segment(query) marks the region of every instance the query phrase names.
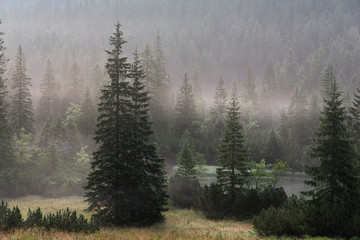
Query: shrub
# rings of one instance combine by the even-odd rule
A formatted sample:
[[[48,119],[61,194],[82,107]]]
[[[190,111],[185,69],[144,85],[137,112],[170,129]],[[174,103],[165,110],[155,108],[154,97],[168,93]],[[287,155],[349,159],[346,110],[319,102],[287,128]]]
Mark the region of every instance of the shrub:
[[[313,235],[318,235],[332,237],[344,237],[349,238],[353,236],[360,236],[360,217],[358,208],[350,208],[348,204],[344,201],[340,201],[334,204],[329,203],[324,201],[316,201],[318,202],[311,201],[309,205],[306,217],[309,225],[313,226],[312,230],[310,234]]]
[[[43,226],[47,229],[56,229],[61,231],[76,232],[81,232],[79,231],[88,232],[94,232],[98,230],[99,230],[99,224],[92,218],[89,223],[88,219],[85,219],[83,215],[77,216],[77,215],[76,211],[70,211],[68,208],[64,211],[59,211],[55,213],[57,214],[47,214],[43,219]]]
[[[208,219],[210,219],[219,220],[224,218],[229,210],[227,202],[227,199],[223,192],[221,186],[215,183],[213,183],[209,186],[205,185],[201,190],[201,192],[199,200],[199,208],[205,215]]]
[[[28,227],[43,227],[43,215],[40,208],[36,209],[37,210],[31,211],[29,208],[27,218],[25,222],[25,226]]]
[[[254,189],[248,190],[244,190],[242,193],[238,194],[236,200],[234,201],[232,213],[236,218],[251,217],[259,213],[263,209],[267,209],[271,206],[275,207],[275,208],[279,207],[285,203],[287,199],[287,196],[283,188],[278,188],[268,187],[261,191]]]
[[[181,176],[177,174],[176,174],[170,178],[169,185],[169,191],[170,199],[172,202],[174,206],[184,208],[190,208],[195,207],[200,193],[200,184],[198,180],[196,178],[192,179],[186,178]]]
[[[12,209],[8,208],[8,206],[6,202],[2,201],[0,207],[0,230],[2,231],[6,231],[12,228],[17,228],[22,226],[23,224],[23,220],[19,209],[17,206]]]
[[[268,236],[272,235],[279,236],[285,235],[292,236],[301,236],[310,233],[310,228],[306,221],[306,214],[307,204],[305,200],[297,198],[296,196],[292,196],[286,201],[284,205],[278,208],[271,206],[266,210],[262,210],[259,215],[254,217],[253,222],[254,228],[257,233],[262,236]]]
[[[52,229],[56,229],[61,231],[76,232],[83,232],[90,233],[99,230],[99,223],[94,220],[93,218],[89,221],[82,215],[77,216],[76,211],[71,211],[68,209],[65,211],[59,211],[55,214],[47,214],[44,218],[40,208],[33,211],[32,212],[29,208],[27,218],[24,222],[21,213],[17,206],[10,210],[6,202],[2,201],[0,205],[0,231],[6,231],[12,228],[18,228],[43,227],[48,230]]]

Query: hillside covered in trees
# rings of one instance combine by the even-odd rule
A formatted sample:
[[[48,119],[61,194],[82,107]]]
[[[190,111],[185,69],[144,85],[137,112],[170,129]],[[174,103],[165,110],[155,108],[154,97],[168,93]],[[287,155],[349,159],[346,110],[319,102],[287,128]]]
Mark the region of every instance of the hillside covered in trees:
[[[148,225],[162,221],[168,196],[173,206],[199,209],[210,219],[251,217],[260,213],[254,223],[258,234],[269,235],[265,225],[267,216],[277,215],[282,222],[281,212],[299,210],[295,218],[305,230],[293,234],[351,236],[360,232],[357,228],[359,212],[344,211],[345,204],[359,209],[355,199],[359,193],[358,186],[360,103],[360,2],[350,0],[320,0],[292,1],[264,0],[195,1],[89,0],[68,1],[32,0],[2,0],[0,13],[0,197],[14,197],[27,195],[56,196],[85,195],[90,205],[88,211],[97,211],[96,217],[103,222],[118,225]],[[289,199],[280,187],[280,176],[296,173],[305,177],[310,190],[300,193],[313,201],[294,197]],[[322,225],[312,218],[311,209],[315,209],[326,224],[330,216],[346,225]],[[349,235],[342,233],[341,226],[347,226]],[[294,229],[277,230],[288,234]],[[331,159],[342,159],[338,166]],[[345,224],[346,219],[351,219],[349,226]]]

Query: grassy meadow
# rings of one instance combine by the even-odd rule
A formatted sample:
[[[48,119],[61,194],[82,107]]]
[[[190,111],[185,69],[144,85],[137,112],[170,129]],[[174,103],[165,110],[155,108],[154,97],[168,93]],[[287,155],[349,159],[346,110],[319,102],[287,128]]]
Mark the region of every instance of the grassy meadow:
[[[70,233],[54,231],[44,231],[40,229],[16,230],[5,233],[0,233],[0,239],[24,239],[28,240],[49,239],[57,239],[61,240],[72,239],[76,240],[87,239],[149,239],[236,239],[262,239],[253,231],[251,221],[233,221],[229,220],[215,221],[208,220],[202,215],[192,210],[183,210],[171,208],[165,213],[166,219],[165,223],[158,224],[154,226],[143,228],[103,228],[98,232],[92,234],[78,233]],[[65,210],[67,206],[71,210],[75,210],[80,214],[84,214],[87,218],[91,215],[83,210],[88,206],[82,197],[69,197],[54,199],[48,199],[37,196],[28,196],[23,198],[13,199],[5,199],[11,207],[18,205],[24,218],[29,208],[34,209],[40,207],[44,213],[53,213],[59,210]],[[270,239],[277,239],[275,238],[267,238]]]

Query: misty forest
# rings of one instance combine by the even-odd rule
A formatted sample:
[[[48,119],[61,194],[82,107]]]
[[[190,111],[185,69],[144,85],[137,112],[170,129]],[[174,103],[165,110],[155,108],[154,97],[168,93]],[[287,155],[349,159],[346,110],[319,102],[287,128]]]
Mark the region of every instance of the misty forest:
[[[273,236],[346,238],[360,237],[360,2],[356,0],[227,0],[162,1],[126,0],[0,0],[0,199],[0,239],[261,239]]]

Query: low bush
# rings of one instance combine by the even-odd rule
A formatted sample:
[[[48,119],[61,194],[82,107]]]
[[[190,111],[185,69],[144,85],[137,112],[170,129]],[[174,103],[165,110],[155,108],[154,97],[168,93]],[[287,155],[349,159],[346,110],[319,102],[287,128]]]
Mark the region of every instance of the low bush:
[[[242,193],[238,194],[236,199],[233,204],[233,208],[232,213],[234,217],[240,218],[247,217],[251,217],[259,213],[263,209],[267,209],[271,206],[275,207],[275,208],[279,207],[285,203],[287,199],[287,196],[283,188],[278,188],[268,187],[261,191],[253,189],[248,190],[244,190]]]
[[[15,207],[11,210],[8,206],[6,202],[2,201],[0,205],[0,230],[2,231],[6,231],[12,228],[18,228],[23,226],[23,220],[19,209],[17,206]]]
[[[219,220],[224,218],[229,210],[228,206],[229,206],[227,199],[219,185],[215,183],[213,183],[209,186],[205,185],[201,190],[201,192],[199,200],[199,210],[201,210],[205,215],[208,219],[210,219]]]
[[[262,210],[259,215],[254,217],[253,222],[254,228],[257,233],[262,236],[268,236],[272,235],[279,236],[300,236],[304,235],[309,234],[311,230],[309,226],[306,221],[306,214],[307,204],[304,199],[300,199],[295,196],[291,196],[280,208],[275,208],[274,206],[270,206],[267,210]]]
[[[55,214],[50,213],[44,216],[43,215],[40,208],[33,211],[29,209],[27,217],[25,221],[22,218],[21,212],[17,206],[10,210],[6,202],[2,201],[0,208],[0,231],[7,231],[13,228],[31,228],[35,227],[44,228],[48,230],[53,229],[62,231],[75,232],[82,232],[91,233],[99,230],[99,223],[92,218],[89,222],[83,215],[77,215],[76,211],[71,211],[67,208],[66,211],[59,211]]]
[[[177,174],[176,174],[170,178],[169,183],[169,189],[170,201],[171,199],[173,205],[177,207],[184,208],[193,208],[196,206],[198,197],[199,197],[200,191],[200,185],[199,181],[195,178],[193,179],[189,179],[181,176]]]

